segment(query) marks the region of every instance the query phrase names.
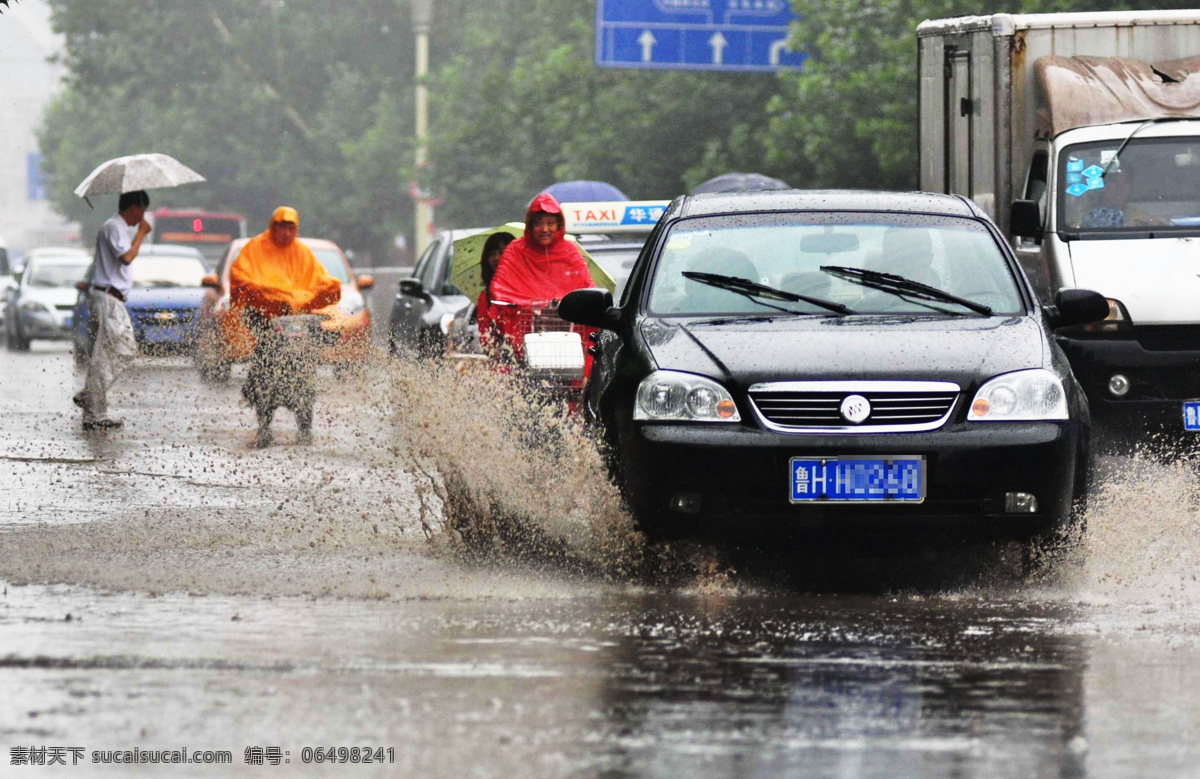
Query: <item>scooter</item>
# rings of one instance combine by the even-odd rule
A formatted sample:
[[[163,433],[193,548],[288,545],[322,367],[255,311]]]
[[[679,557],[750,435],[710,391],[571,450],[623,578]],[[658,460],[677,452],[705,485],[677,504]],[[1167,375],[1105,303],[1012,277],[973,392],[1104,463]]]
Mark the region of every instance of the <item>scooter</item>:
[[[256,329],[258,341],[243,393],[255,408],[258,422],[257,445],[261,449],[273,444],[272,423],[275,411],[281,407],[293,410],[299,427],[298,444],[311,445],[319,348],[325,339],[320,324],[324,317],[309,314],[273,317]]]

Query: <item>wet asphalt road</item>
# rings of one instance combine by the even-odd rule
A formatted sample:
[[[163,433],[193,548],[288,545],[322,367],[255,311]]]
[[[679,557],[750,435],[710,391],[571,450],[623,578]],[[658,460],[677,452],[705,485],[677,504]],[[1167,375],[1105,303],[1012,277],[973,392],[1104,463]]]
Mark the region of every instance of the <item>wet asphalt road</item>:
[[[529,555],[505,558],[466,556],[442,524],[437,475],[396,433],[417,420],[399,417],[391,365],[384,361],[343,382],[323,373],[314,447],[296,447],[290,414],[278,422],[280,446],[262,453],[251,448],[253,412],[238,403],[237,384],[202,385],[184,360],[144,359],[110,404],[129,424],[120,434],[84,436],[68,397],[82,382],[64,348],[36,343],[32,354],[0,353],[0,685],[0,775],[127,776],[921,776],[1200,776],[1200,587],[1194,579],[1200,557],[1200,498],[1190,465],[1109,457],[1086,545],[1048,577],[1023,582],[998,551],[969,577],[941,576],[927,559],[900,564],[922,575],[881,581],[864,561],[806,561],[733,557],[719,547],[698,549],[665,580],[640,572],[624,576]],[[231,766],[107,766],[91,762],[93,751],[172,750],[229,750]],[[50,768],[14,767],[14,747],[81,747],[80,765]],[[383,748],[382,764],[305,763],[305,748]],[[280,766],[246,764],[255,747],[278,747]]]

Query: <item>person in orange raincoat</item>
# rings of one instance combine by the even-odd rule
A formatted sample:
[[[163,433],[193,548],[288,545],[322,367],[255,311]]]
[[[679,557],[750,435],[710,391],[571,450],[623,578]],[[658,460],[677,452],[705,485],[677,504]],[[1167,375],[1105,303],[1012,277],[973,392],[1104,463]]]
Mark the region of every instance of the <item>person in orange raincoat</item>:
[[[306,245],[296,239],[300,217],[294,208],[284,206],[275,210],[268,230],[252,238],[241,250],[230,269],[230,296],[232,306],[241,311],[241,316],[256,337],[255,349],[241,394],[256,408],[259,419],[258,445],[262,447],[271,444],[270,426],[274,411],[273,386],[280,382],[281,367],[273,364],[272,339],[268,323],[271,318],[306,313],[339,302],[341,293],[341,283],[329,274]],[[295,407],[301,443],[311,443],[312,408],[316,390],[305,390],[305,399]]]

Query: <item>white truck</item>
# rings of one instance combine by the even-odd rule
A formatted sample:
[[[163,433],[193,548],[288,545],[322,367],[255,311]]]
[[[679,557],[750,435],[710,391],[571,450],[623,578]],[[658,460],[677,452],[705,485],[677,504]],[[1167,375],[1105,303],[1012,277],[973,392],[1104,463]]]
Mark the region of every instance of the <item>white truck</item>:
[[[975,16],[923,22],[919,27],[919,176],[922,190],[960,194],[975,200],[1003,229],[1043,301],[1050,304],[1059,289],[1077,287],[1097,290],[1109,298],[1110,316],[1101,323],[1059,330],[1057,336],[1089,398],[1096,419],[1170,430],[1200,430],[1200,313],[1200,10]]]

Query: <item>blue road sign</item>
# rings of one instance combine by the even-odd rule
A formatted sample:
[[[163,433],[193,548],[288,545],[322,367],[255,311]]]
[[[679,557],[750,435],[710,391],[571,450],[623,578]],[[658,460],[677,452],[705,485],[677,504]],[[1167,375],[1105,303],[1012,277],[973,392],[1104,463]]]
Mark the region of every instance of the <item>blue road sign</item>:
[[[805,55],[787,50],[790,22],[796,19],[788,0],[596,0],[596,65],[607,67],[728,71],[771,71],[801,66]]]

